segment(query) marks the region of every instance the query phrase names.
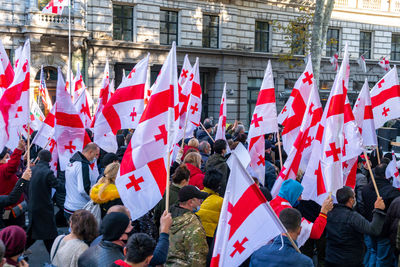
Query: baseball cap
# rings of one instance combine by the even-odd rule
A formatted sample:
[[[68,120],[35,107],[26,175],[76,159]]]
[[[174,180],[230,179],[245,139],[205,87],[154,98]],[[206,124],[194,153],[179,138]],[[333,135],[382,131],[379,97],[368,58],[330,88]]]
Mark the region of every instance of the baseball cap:
[[[184,202],[186,201],[194,198],[203,199],[207,198],[208,194],[206,192],[202,192],[196,187],[192,185],[188,185],[181,188],[178,194],[179,200],[179,202]]]

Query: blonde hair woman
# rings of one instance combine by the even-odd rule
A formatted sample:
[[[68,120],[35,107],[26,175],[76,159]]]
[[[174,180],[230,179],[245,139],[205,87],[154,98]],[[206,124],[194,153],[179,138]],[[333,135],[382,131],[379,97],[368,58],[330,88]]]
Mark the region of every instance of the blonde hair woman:
[[[189,184],[198,187],[201,191],[204,187],[203,182],[204,177],[204,173],[200,170],[201,162],[201,155],[197,152],[190,152],[185,156],[184,161],[186,164],[190,172],[190,175]]]
[[[100,204],[101,212],[101,216],[102,218],[106,215],[107,211],[111,206],[116,205],[123,205],[121,200],[117,189],[115,183],[116,176],[117,176],[120,165],[119,163],[111,163],[106,166],[103,177],[101,177],[97,183],[93,186],[90,192],[90,196],[94,203]]]

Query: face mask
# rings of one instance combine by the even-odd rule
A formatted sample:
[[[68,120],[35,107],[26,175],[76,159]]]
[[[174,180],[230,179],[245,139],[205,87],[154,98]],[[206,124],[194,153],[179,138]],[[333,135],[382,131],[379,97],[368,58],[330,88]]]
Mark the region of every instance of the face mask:
[[[355,199],[354,198],[353,209],[356,207],[357,203]]]
[[[96,162],[97,160],[96,156],[91,162],[90,160],[90,164],[92,164]]]
[[[200,206],[198,206],[192,210],[194,213],[198,212],[200,210]]]

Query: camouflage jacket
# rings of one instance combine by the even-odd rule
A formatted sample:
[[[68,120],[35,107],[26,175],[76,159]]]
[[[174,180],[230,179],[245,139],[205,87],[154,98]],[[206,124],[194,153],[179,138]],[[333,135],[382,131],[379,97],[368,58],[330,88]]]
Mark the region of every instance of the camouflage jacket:
[[[173,223],[170,229],[170,235],[169,240],[170,244],[166,266],[206,266],[206,259],[208,252],[208,246],[206,240],[206,234],[198,216],[186,209],[181,208],[177,204],[171,207],[171,214],[173,218]]]

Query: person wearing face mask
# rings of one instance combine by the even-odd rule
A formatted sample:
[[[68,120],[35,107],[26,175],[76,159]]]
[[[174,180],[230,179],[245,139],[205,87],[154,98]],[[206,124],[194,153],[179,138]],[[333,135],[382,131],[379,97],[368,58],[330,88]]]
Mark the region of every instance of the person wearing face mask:
[[[125,214],[120,212],[113,212],[106,215],[103,219],[100,228],[100,232],[102,235],[102,239],[100,243],[87,249],[78,259],[78,267],[87,267],[110,266],[116,261],[124,258],[123,250],[129,237],[128,234],[131,232],[132,228],[129,217]]]
[[[16,176],[23,152],[25,151],[25,142],[22,138],[19,142],[17,147],[10,156],[7,148],[6,147],[1,151],[0,156],[0,195],[8,195],[12,191],[18,180],[18,177]],[[11,206],[6,208],[3,217],[3,221],[6,226],[15,224],[20,225],[24,225],[25,220],[25,216],[19,216],[15,218],[11,209],[23,201],[23,196],[21,196],[18,202]]]
[[[206,233],[199,218],[195,213],[199,210],[202,202],[208,195],[207,193],[201,191],[194,186],[188,185],[180,189],[179,194],[179,203],[171,207],[171,213],[173,220],[170,230],[170,235],[169,239],[170,243],[166,266],[205,266],[208,249],[206,238]]]
[[[64,206],[64,215],[68,221],[73,212],[83,208],[88,201],[90,201],[90,188],[96,183],[98,176],[98,171],[95,166],[90,165],[96,162],[100,152],[99,147],[94,143],[89,143],[84,148],[82,152],[77,152],[71,157],[70,162],[67,166],[65,172],[65,184],[66,194]]]
[[[328,215],[326,229],[327,236],[325,266],[344,266],[348,267],[363,266],[364,244],[364,235],[376,236],[380,234],[385,220],[385,203],[381,197],[376,198],[371,222],[364,218],[353,209],[356,202],[355,192],[350,187],[346,186],[336,191],[336,198],[338,202]],[[389,265],[381,265],[384,266],[391,266]]]

